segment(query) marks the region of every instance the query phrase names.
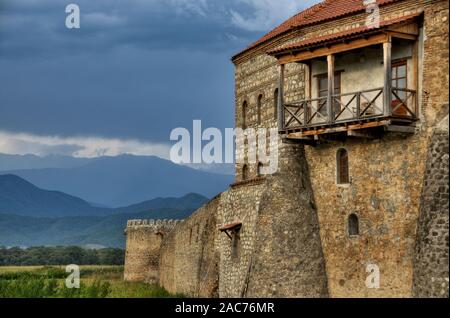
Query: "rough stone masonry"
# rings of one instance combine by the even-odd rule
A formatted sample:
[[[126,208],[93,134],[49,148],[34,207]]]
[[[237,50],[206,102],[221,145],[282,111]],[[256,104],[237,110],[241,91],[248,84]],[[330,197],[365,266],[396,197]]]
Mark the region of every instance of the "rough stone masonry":
[[[448,204],[449,200],[448,177],[448,0],[378,0],[381,23],[407,21],[396,29],[399,34],[409,40],[408,31],[417,34],[412,46],[403,40],[393,43],[402,48],[393,52],[393,61],[403,60],[409,75],[408,84],[415,88],[419,111],[411,133],[382,132],[360,137],[335,134],[328,138],[319,138],[313,145],[278,141],[279,162],[278,170],[274,175],[261,176],[255,163],[236,164],[236,182],[189,218],[162,232],[131,223],[127,227],[127,249],[124,279],[157,282],[172,292],[195,297],[448,297]],[[233,58],[235,69],[235,118],[237,127],[264,128],[278,128],[279,94],[289,103],[312,97],[311,92],[319,93],[321,73],[327,59],[319,58],[308,65],[303,63],[288,63],[284,71],[284,90],[280,90],[278,61],[266,52],[300,41],[312,40],[361,29],[368,16],[361,1],[347,1],[345,7],[338,6],[342,0],[328,0],[300,14]],[[367,70],[383,67],[383,55],[380,46],[338,55],[337,70],[342,78],[342,89],[349,85],[372,85],[378,78]],[[338,167],[337,155],[343,150],[347,153],[349,181],[345,184],[337,183]],[[376,265],[379,270],[379,286],[372,288],[366,284],[368,265]],[[247,146],[240,155],[248,156],[250,150]],[[336,5],[344,11],[336,16]],[[350,230],[352,220],[356,229]]]

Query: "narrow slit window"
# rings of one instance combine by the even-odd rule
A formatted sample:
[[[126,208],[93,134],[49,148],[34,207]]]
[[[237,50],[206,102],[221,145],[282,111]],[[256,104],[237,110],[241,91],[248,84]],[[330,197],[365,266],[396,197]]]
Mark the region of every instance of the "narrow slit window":
[[[257,173],[258,177],[261,177],[263,174],[263,170],[262,172],[264,165],[260,162],[259,161],[257,168]]]
[[[239,261],[240,257],[240,250],[241,246],[240,237],[240,227],[235,227],[237,228],[232,229],[231,234],[232,239],[231,242],[232,246],[231,247],[231,257],[234,262]]]
[[[246,181],[248,178],[248,166],[246,165],[244,165],[242,169],[242,181]]]
[[[263,96],[261,93],[258,97],[257,102],[257,121],[258,125],[260,125],[262,120],[262,114],[261,116],[262,108],[262,102]]]
[[[247,102],[245,101],[242,106],[242,129],[246,129],[247,127],[247,113],[248,109]]]
[[[337,184],[346,184],[350,183],[349,172],[348,152],[344,149],[339,149],[337,152]]]
[[[277,119],[278,119],[278,98],[279,92],[278,87],[276,90],[275,88],[274,95],[274,118]]]
[[[348,219],[348,232],[349,236],[358,236],[359,234],[359,220],[357,215],[355,214],[351,214]]]

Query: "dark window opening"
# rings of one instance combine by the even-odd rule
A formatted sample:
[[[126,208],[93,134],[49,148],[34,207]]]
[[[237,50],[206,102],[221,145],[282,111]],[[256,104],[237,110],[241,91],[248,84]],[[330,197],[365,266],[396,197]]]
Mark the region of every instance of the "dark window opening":
[[[348,219],[348,230],[349,236],[358,236],[359,234],[359,223],[358,216],[355,214],[351,214]]]
[[[261,162],[259,162],[257,168],[257,173],[258,177],[262,176],[263,172],[262,174],[262,170],[264,166]]]
[[[240,250],[241,246],[240,237],[240,226],[238,227],[236,227],[231,230],[231,257],[233,261],[239,261],[240,257]]]
[[[246,181],[248,178],[248,166],[246,165],[244,165],[242,169],[242,181]]]
[[[349,173],[348,152],[344,149],[339,149],[337,153],[337,184],[346,184],[350,183]]]
[[[279,92],[278,87],[276,90],[275,88],[274,95],[274,118],[277,119],[278,119],[278,104]]]
[[[258,97],[257,104],[257,121],[258,125],[260,125],[262,120],[262,113],[261,115],[262,109],[262,102],[263,96],[261,93]]]
[[[242,106],[242,129],[246,129],[247,127],[247,102],[245,101]]]

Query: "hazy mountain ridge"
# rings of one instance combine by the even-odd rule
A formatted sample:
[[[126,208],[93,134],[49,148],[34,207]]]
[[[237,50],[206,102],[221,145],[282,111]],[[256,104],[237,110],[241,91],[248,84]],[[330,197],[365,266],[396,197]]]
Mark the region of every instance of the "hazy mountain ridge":
[[[43,217],[56,217],[80,215],[104,215],[113,212],[108,209],[94,207],[82,199],[57,191],[42,190],[31,183],[15,175],[8,174],[6,175],[0,175],[0,213],[26,216]]]
[[[124,247],[125,241],[124,230],[128,219],[184,219],[193,213],[195,209],[182,210],[168,209],[158,209],[136,213],[131,213],[112,215],[103,217],[83,216],[56,218],[38,218],[14,215],[0,214],[0,246],[14,246],[77,245],[82,246],[91,245],[111,247]]]
[[[128,219],[184,219],[209,200],[206,196],[194,193],[197,188],[212,196],[226,189],[232,181],[232,177],[208,173],[183,166],[176,165],[169,161],[154,157],[125,156],[84,159],[54,156],[58,168],[35,169],[36,164],[44,167],[47,163],[36,156],[13,156],[0,154],[0,196],[0,245],[9,246],[60,245],[87,245],[123,247],[125,240],[123,233]],[[108,206],[124,206],[117,208],[102,207],[102,198],[120,198],[113,202],[105,200]],[[2,170],[12,166],[24,168],[16,171],[18,175]],[[73,193],[78,191],[83,194],[82,199]],[[125,201],[133,204],[113,204]],[[66,192],[65,188],[75,190]],[[39,184],[34,184],[33,180],[37,180]],[[157,199],[147,200],[153,196]],[[43,190],[56,189],[61,191]],[[15,158],[20,160],[14,163]]]
[[[37,188],[32,184],[14,175],[0,175],[0,246],[70,245],[98,245],[112,247],[123,247],[125,240],[123,233],[128,219],[184,219],[209,200],[205,197],[197,194],[191,193],[179,198],[157,198],[122,208],[114,209],[92,207],[87,202],[60,192],[48,191]],[[71,213],[78,213],[73,216],[64,216],[64,213]]]
[[[210,173],[175,164],[170,161],[154,157],[124,155],[116,157],[103,157],[90,161],[83,165],[67,168],[24,169],[0,172],[0,174],[12,174],[17,175],[24,179],[41,188],[61,191],[88,201],[111,207],[126,206],[152,198],[172,196],[177,197],[193,192],[198,193],[207,197],[212,197],[226,189],[233,180],[233,176]]]
[[[98,158],[81,158],[59,155],[49,155],[44,157],[38,156],[32,154],[22,155],[16,155],[6,154],[0,153],[0,171],[21,170],[35,169],[56,168],[72,168],[82,166],[94,161]]]
[[[104,216],[108,215],[134,213],[154,209],[170,209],[177,210],[196,209],[208,201],[206,197],[193,193],[188,194],[180,198],[168,197],[170,198],[158,198],[150,200],[124,207],[116,208],[110,208],[94,207],[87,202],[79,198],[68,195],[62,192],[44,190],[37,187],[25,180],[15,175],[0,175],[0,213],[33,217],[56,217],[79,216]]]

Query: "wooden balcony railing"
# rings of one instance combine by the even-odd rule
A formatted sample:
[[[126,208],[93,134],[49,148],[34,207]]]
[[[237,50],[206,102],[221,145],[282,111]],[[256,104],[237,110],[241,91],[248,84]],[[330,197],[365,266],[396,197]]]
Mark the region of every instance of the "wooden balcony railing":
[[[394,118],[416,119],[417,111],[416,92],[413,90],[398,88],[391,88],[391,105],[386,108],[384,94],[384,87],[348,93],[332,95],[331,107],[328,107],[328,96],[283,104],[283,131],[299,129],[312,128],[320,126],[336,125],[387,117]],[[331,109],[331,114],[327,114],[329,109]]]

